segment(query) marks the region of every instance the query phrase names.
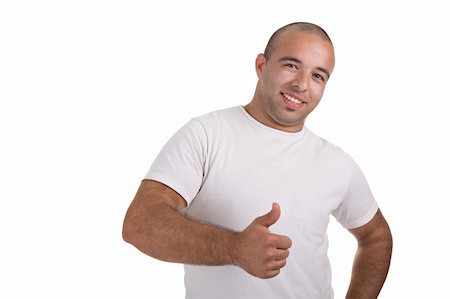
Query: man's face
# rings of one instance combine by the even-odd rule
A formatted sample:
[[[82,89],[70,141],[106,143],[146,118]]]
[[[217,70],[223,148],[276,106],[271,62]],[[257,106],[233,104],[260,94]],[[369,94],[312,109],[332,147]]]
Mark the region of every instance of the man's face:
[[[303,128],[304,122],[308,114],[313,111],[320,101],[324,91],[325,86],[334,67],[334,51],[331,43],[314,34],[299,32],[294,29],[281,33],[275,43],[274,49],[268,61],[262,53],[258,55],[256,62],[256,69],[259,78],[254,99],[247,109],[251,115],[261,122],[273,128],[289,132],[298,132]]]

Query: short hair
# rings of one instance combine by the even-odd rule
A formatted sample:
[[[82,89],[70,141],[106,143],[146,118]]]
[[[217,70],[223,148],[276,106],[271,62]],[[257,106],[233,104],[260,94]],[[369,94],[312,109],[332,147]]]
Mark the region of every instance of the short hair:
[[[264,51],[264,55],[268,61],[275,48],[276,41],[279,35],[284,32],[292,28],[296,29],[300,32],[304,32],[314,34],[320,37],[324,40],[330,42],[332,45],[332,42],[326,31],[319,26],[315,24],[306,22],[294,22],[296,23],[291,23],[284,26],[275,31],[270,38],[266,47]]]

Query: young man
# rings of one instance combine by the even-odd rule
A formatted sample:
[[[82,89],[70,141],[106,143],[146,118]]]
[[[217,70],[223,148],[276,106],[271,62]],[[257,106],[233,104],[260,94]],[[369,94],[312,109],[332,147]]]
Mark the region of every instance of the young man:
[[[125,217],[123,235],[124,239],[146,254],[161,260],[185,264],[186,298],[332,298],[331,271],[327,255],[328,242],[326,232],[330,214],[334,217],[357,238],[358,246],[347,298],[376,298],[385,280],[389,267],[392,245],[390,230],[377,205],[362,172],[349,156],[335,146],[315,135],[304,126],[305,119],[319,103],[334,66],[334,51],[332,43],[325,31],[317,25],[302,22],[287,25],[276,31],[269,41],[264,54],[259,54],[256,59],[257,84],[254,96],[249,104],[218,111],[192,119],[170,139],[159,154],[141,185]]]

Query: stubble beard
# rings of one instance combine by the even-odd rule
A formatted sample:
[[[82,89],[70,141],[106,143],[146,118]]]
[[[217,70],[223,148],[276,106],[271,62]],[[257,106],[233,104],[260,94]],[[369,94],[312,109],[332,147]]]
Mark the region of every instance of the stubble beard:
[[[281,97],[283,96],[281,95],[277,98],[273,98],[270,102],[270,111],[266,112],[266,117],[270,118],[272,122],[276,124],[282,128],[286,128],[299,127],[299,129],[302,129],[307,115],[300,115],[300,113],[303,114],[303,111],[299,111],[288,107],[283,107],[283,103]]]

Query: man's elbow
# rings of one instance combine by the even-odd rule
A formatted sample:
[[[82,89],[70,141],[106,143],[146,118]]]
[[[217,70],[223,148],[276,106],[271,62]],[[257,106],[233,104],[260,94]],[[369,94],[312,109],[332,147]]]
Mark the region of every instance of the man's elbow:
[[[384,242],[386,247],[391,251],[392,251],[393,243],[393,239],[391,231],[389,226],[387,222],[385,221],[383,226],[382,226],[380,234],[380,238],[381,242]]]
[[[137,238],[137,233],[135,228],[132,222],[129,218],[131,217],[127,216],[126,216],[124,220],[122,231],[122,237],[125,242],[135,245],[135,242]]]
[[[125,220],[123,225],[122,232],[122,237],[125,242],[130,243],[131,238],[130,235],[131,237],[131,233],[129,227],[129,226],[126,222]]]
[[[386,232],[385,241],[386,247],[390,255],[392,255],[393,245],[393,239],[392,234],[390,229],[388,227],[388,231]]]
[[[393,238],[391,232],[386,222],[386,226],[385,226],[377,232],[375,233],[373,237],[372,242],[369,242],[368,246],[372,246],[377,250],[379,255],[382,256],[384,255],[388,261],[391,259],[392,252],[393,248]]]
[[[144,228],[141,223],[141,218],[133,219],[132,217],[126,216],[124,220],[122,231],[122,237],[124,241],[132,245],[139,250],[144,253],[154,258],[158,258],[158,249],[153,232],[153,230],[145,229]]]

